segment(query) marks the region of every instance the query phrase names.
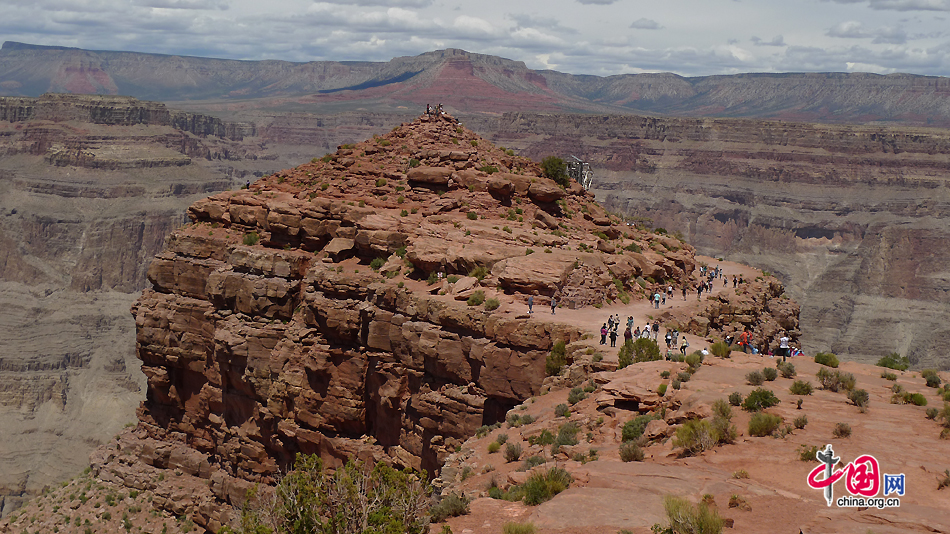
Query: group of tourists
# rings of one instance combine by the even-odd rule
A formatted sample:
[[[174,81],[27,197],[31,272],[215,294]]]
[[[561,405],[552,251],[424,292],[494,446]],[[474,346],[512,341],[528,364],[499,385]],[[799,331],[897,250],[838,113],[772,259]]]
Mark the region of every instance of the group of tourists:
[[[751,328],[746,327],[739,335],[737,339],[735,336],[726,336],[725,342],[729,345],[737,344],[742,352],[748,354],[758,354],[764,357],[767,353],[770,357],[780,356],[785,362],[787,358],[804,354],[801,350],[791,346],[787,331],[780,332],[779,345],[777,349],[771,350],[765,347],[761,350],[753,346],[753,337]]]
[[[615,348],[618,335],[618,331],[621,320],[618,314],[614,314],[609,317],[607,322],[602,325],[601,332],[601,339],[600,344],[605,346],[608,336],[610,339],[610,346]],[[632,329],[634,325],[634,320],[633,316],[628,316],[626,320],[626,327],[623,334],[625,342],[631,340],[633,336]]]

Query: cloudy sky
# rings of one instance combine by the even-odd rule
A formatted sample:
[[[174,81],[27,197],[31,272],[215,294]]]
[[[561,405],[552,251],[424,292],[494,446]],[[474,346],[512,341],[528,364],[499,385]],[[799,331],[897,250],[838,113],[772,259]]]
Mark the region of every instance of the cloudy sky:
[[[950,76],[950,0],[378,0],[65,0],[0,0],[0,36],[4,40],[102,50],[120,50],[239,59],[326,60],[367,60],[378,61],[445,48],[456,48],[523,61],[531,68],[600,75],[643,72],[672,72],[687,76],[752,72],[859,71],[882,73],[900,72]]]

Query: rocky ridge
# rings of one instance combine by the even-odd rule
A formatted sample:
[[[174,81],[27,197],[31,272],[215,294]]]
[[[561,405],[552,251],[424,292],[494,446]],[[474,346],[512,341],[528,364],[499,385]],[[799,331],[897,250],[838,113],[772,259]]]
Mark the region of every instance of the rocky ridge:
[[[626,225],[605,211],[576,183],[564,189],[542,175],[538,164],[495,146],[445,116],[425,116],[390,132],[256,182],[248,189],[218,194],[190,206],[191,223],[173,232],[148,270],[151,286],[133,306],[137,332],[136,349],[149,385],[137,427],[94,455],[94,473],[104,482],[156,493],[155,506],[214,531],[231,520],[229,505],[240,506],[253,482],[272,483],[297,452],[318,453],[333,465],[350,455],[438,472],[446,458],[480,426],[502,420],[509,409],[541,391],[545,378],[545,360],[555,341],[575,342],[587,337],[585,329],[539,315],[553,296],[565,311],[645,296],[653,283],[694,284],[697,263],[690,247],[678,240]],[[692,327],[713,338],[742,327],[742,320],[795,329],[797,309],[781,295],[777,280],[754,281],[756,294],[708,302],[730,321],[700,321]],[[526,297],[534,296],[537,314],[526,314]],[[193,478],[184,486],[168,474]]]

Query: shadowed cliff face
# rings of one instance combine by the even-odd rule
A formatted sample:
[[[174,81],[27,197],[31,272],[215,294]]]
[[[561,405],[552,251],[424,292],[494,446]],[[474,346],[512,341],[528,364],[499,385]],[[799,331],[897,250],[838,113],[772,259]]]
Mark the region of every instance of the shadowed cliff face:
[[[213,192],[227,189],[263,170],[272,171],[280,163],[253,138],[245,143],[206,134],[228,132],[227,124],[210,118],[167,111],[163,105],[124,98],[66,96],[31,99],[0,99],[0,176],[0,328],[0,457],[0,513],[9,513],[23,498],[84,469],[90,451],[135,419],[134,408],[143,398],[145,379],[134,356],[134,323],[128,312],[136,294],[144,287],[150,258],[160,250],[166,235],[184,222],[186,205]],[[176,115],[189,125],[187,131],[172,126]]]
[[[950,334],[949,249],[944,245],[950,237],[950,192],[950,134],[943,130],[821,126],[763,121],[519,115],[505,115],[492,130],[496,141],[536,157],[546,154],[574,154],[590,162],[595,170],[594,191],[608,209],[680,233],[701,252],[752,264],[778,274],[801,305],[802,340],[807,351],[829,350],[862,360],[874,360],[891,351],[901,352],[922,366],[945,367],[949,364],[940,342]]]

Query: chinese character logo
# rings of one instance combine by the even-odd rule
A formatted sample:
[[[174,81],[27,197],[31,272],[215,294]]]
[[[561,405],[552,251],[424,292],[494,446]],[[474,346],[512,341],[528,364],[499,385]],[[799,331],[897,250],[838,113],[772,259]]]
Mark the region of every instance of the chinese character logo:
[[[879,508],[899,506],[899,499],[885,499],[876,497],[883,483],[883,493],[885,497],[893,492],[902,497],[905,491],[905,474],[882,474],[877,459],[870,455],[862,455],[839,469],[834,469],[841,459],[835,456],[832,446],[828,444],[825,449],[816,451],[816,459],[821,463],[808,474],[807,481],[810,488],[823,490],[828,507],[836,502],[833,493],[833,485],[843,478],[847,490],[851,497],[842,497],[837,500],[838,506],[875,506]]]

